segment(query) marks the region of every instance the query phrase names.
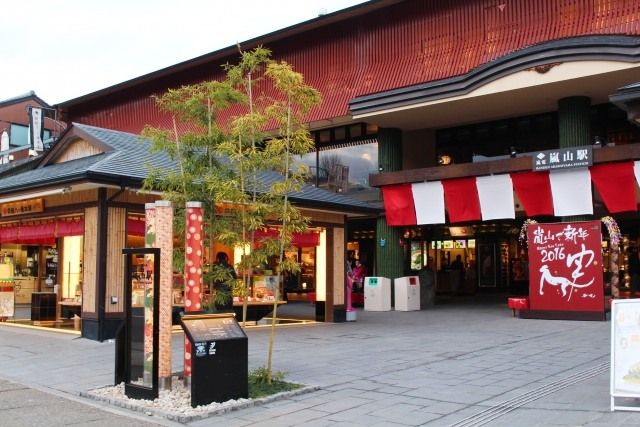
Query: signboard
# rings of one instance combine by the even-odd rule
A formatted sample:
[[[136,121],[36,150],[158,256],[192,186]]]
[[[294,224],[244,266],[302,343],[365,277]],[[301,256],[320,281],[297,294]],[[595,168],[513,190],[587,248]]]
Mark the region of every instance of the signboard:
[[[245,338],[246,336],[233,315],[225,314],[223,315],[185,315],[181,320],[187,334],[192,342],[197,343],[197,342],[214,341],[224,339],[241,338]]]
[[[611,400],[611,410],[619,409],[640,410],[639,406],[628,407],[615,405],[615,397],[628,398],[640,398],[640,299],[630,299],[626,300],[612,300],[611,330],[611,382],[610,386]]]
[[[159,347],[159,312],[160,248],[127,248],[122,250],[124,257],[125,270],[124,283],[124,300],[125,322],[124,334],[125,342],[123,348],[119,345],[115,346],[124,353],[116,357],[116,378],[120,378],[119,365],[122,360],[124,369],[123,376],[126,396],[130,398],[153,400],[158,397],[159,369],[160,352]],[[140,262],[140,255],[144,261]]]
[[[541,151],[533,153],[532,160],[533,164],[531,168],[535,171],[539,171],[555,169],[567,169],[572,168],[587,167],[593,165],[592,150],[592,146],[580,146],[576,147],[559,148],[551,150]]]
[[[19,215],[23,214],[43,212],[44,208],[43,198],[39,198],[37,199],[33,199],[22,201],[6,203],[2,204],[0,216],[5,217]]]
[[[540,224],[533,224],[528,227],[529,255],[530,301],[532,310],[579,311],[604,312],[604,295],[601,244],[601,221],[586,221],[584,222]]]

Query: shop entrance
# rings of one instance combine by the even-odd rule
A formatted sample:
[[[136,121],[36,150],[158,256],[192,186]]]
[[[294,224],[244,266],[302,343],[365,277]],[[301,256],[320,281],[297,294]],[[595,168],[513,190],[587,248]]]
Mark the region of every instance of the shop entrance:
[[[510,224],[482,224],[478,225],[455,227],[428,227],[405,230],[406,263],[410,274],[417,274],[422,270],[428,270],[433,278],[436,295],[445,296],[456,296],[475,295],[481,293],[528,293],[527,253],[518,240],[519,229]]]
[[[81,310],[83,274],[82,270],[84,250],[83,243],[84,222],[82,216],[71,216],[0,224],[1,229],[0,262],[9,266],[8,271],[12,271],[15,309],[13,318],[7,321],[79,330]]]

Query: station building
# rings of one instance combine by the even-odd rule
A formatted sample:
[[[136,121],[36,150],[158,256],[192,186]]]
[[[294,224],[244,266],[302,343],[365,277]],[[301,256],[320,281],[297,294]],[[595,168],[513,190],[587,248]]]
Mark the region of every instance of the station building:
[[[640,134],[636,122],[628,120],[626,109],[640,75],[640,5],[623,0],[581,1],[405,1],[384,0],[365,3],[241,43],[243,50],[263,45],[274,51],[274,58],[291,63],[323,95],[323,103],[309,115],[309,125],[316,139],[317,151],[308,157],[318,185],[369,202],[381,201],[378,187],[529,171],[532,163],[527,153],[572,146],[604,146],[593,154],[594,164],[608,164],[637,159]],[[385,216],[349,221],[348,247],[368,264],[369,273],[394,278],[413,272],[429,263],[438,273],[439,289],[447,292],[447,267],[458,254],[472,271],[468,290],[481,287],[505,290],[521,284],[524,253],[517,239],[521,224],[529,216],[515,196],[515,218],[450,217],[449,212],[441,225],[408,221],[405,225],[390,225]],[[146,124],[160,126],[168,124],[168,117],[156,108],[151,96],[172,87],[223,77],[221,64],[237,61],[237,49],[234,45],[57,105],[66,120],[137,133]],[[636,243],[638,231],[634,212],[615,212],[629,247]],[[609,213],[596,190],[590,216],[596,218]],[[491,254],[491,266],[484,272],[478,268],[479,251]],[[625,86],[627,103],[612,102],[609,97]],[[547,211],[540,219],[551,221],[562,218]]]
[[[452,292],[449,266],[459,254],[468,273],[460,291],[472,293],[479,290],[514,291],[526,286],[526,251],[518,237],[523,223],[528,217],[547,222],[571,218],[596,219],[611,214],[619,223],[624,237],[621,273],[627,285],[624,262],[627,249],[638,245],[636,186],[623,205],[612,206],[597,181],[588,208],[572,215],[554,206],[532,210],[513,188],[513,215],[484,215],[478,207],[478,187],[469,186],[469,179],[498,177],[495,182],[504,183],[503,175],[528,174],[533,170],[532,153],[588,146],[593,159],[588,178],[595,180],[596,170],[606,178],[621,166],[628,191],[629,165],[640,159],[640,134],[637,111],[640,74],[640,4],[623,0],[459,1],[374,0],[240,43],[244,51],[262,45],[272,50],[274,58],[292,64],[323,96],[323,103],[309,114],[308,123],[316,142],[316,150],[305,159],[314,174],[309,184],[362,201],[365,206],[386,206],[385,214],[346,219],[346,253],[365,261],[371,275],[395,278],[429,268],[435,271],[438,292]],[[222,64],[238,62],[237,46],[231,46],[56,105],[60,117],[67,122],[137,134],[144,126],[169,127],[171,117],[158,109],[152,97],[182,85],[224,78]],[[449,187],[441,218],[419,215],[414,197],[392,198],[395,190],[435,181]],[[581,188],[592,187],[583,174],[574,181]],[[476,200],[474,209],[467,211],[467,201]],[[426,199],[427,205],[442,201]],[[408,216],[394,217],[399,210]],[[606,258],[607,241],[602,243]]]

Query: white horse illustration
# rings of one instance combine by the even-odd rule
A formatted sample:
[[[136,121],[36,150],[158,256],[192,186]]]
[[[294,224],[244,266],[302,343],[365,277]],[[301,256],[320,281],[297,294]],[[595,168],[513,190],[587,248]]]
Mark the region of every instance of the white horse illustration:
[[[553,276],[549,270],[548,265],[543,265],[539,270],[542,275],[541,275],[539,291],[540,295],[544,295],[543,288],[544,283],[546,282],[554,286],[560,286],[562,292],[562,296],[565,297],[567,293],[567,287],[576,288],[585,288],[589,286],[594,282],[594,278],[591,279],[591,281],[585,284],[577,284],[568,279],[564,277]]]

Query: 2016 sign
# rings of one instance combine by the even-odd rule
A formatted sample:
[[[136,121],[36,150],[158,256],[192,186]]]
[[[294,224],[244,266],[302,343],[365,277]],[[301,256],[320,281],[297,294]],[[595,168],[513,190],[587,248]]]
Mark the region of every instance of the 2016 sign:
[[[530,273],[530,305],[533,310],[579,311],[604,311],[604,296],[601,245],[601,221],[584,221],[586,222],[542,224],[531,225],[528,230]]]

